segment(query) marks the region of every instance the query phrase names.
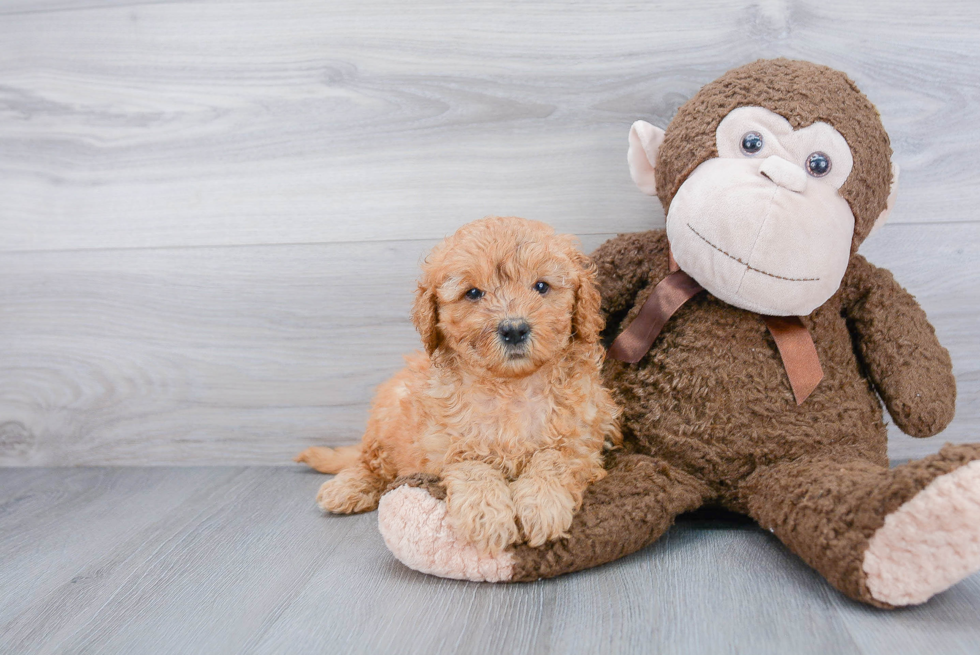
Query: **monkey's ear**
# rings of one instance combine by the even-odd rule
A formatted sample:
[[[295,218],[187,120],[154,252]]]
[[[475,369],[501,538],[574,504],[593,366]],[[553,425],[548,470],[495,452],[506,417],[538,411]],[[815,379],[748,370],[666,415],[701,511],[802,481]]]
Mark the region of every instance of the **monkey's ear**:
[[[412,321],[420,335],[427,354],[432,355],[441,342],[438,326],[438,300],[434,289],[428,280],[421,280],[418,286],[411,314]]]
[[[883,225],[884,225],[894,206],[895,200],[897,193],[900,170],[898,164],[893,162],[891,166],[892,177],[890,191],[886,201],[886,207],[876,220],[868,234],[869,236],[879,229]]]
[[[657,163],[659,149],[664,139],[665,131],[644,121],[635,121],[631,127],[629,135],[629,148],[627,156],[632,179],[639,189],[647,195],[656,195],[656,188],[655,171]]]

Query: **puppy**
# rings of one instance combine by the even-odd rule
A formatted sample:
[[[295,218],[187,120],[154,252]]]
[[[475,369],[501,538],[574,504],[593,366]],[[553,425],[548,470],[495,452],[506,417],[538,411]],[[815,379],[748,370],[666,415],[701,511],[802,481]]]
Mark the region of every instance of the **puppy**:
[[[322,486],[316,500],[326,512],[350,513],[374,510],[387,485],[400,476],[420,472],[441,476],[446,489],[447,512],[456,534],[492,554],[522,539],[533,547],[565,535],[588,484],[603,477],[603,442],[619,445],[618,409],[601,383],[600,368],[604,354],[598,338],[603,325],[593,263],[576,248],[572,236],[558,235],[546,224],[514,217],[489,217],[466,225],[433,249],[425,262],[411,315],[426,350],[406,357],[407,367],[379,387],[360,446],[308,449],[295,458],[322,472],[338,474]]]

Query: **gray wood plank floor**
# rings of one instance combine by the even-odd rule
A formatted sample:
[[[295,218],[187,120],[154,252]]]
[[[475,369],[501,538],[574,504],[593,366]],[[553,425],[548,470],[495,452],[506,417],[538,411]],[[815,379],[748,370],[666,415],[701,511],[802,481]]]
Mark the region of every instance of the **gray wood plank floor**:
[[[684,517],[659,543],[611,565],[549,581],[507,586],[446,581],[404,569],[385,549],[373,514],[351,517],[325,517],[311,500],[323,476],[291,468],[160,468],[0,469],[0,653],[596,653],[911,653],[976,654],[980,649],[980,575],[971,578],[920,607],[891,612],[865,607],[843,598],[763,530],[729,516]]]

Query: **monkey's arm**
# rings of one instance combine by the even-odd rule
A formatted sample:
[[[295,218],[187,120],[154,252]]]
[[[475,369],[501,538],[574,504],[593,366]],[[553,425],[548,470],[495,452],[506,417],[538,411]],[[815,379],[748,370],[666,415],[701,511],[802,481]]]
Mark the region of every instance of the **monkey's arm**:
[[[876,389],[899,428],[913,437],[927,437],[942,431],[954,417],[956,389],[949,353],[939,342],[923,310],[913,296],[900,286],[889,271],[875,267],[858,254],[852,257],[844,282],[844,307],[857,348]]]
[[[622,234],[605,242],[591,256],[597,267],[597,280],[602,300],[601,309],[606,325],[603,335],[606,341],[611,341],[618,333],[620,323],[628,311],[633,307],[636,296],[645,287],[660,281],[667,273],[667,243],[665,230],[652,230],[647,232]]]

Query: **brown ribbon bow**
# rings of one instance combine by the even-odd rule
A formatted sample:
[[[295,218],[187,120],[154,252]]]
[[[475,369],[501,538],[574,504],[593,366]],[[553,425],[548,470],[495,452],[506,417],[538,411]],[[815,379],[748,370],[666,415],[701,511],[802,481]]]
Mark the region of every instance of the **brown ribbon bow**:
[[[633,321],[614,341],[608,352],[608,356],[629,363],[638,363],[648,351],[666,323],[680,307],[704,288],[678,267],[671,254],[667,252],[671,273],[657,284]],[[776,343],[798,405],[802,404],[823,378],[822,368],[810,333],[799,317],[762,316]]]

